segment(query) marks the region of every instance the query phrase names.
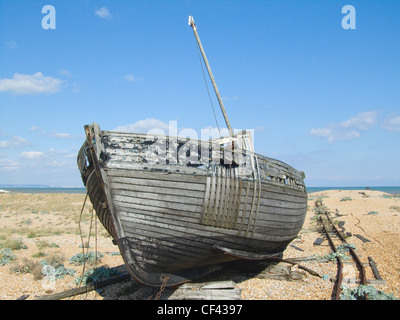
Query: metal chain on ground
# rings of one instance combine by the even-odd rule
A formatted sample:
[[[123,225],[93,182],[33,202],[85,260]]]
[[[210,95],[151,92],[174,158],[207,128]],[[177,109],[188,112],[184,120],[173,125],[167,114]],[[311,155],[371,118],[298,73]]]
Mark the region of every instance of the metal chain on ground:
[[[165,275],[162,275],[160,278],[162,284],[159,291],[154,299],[154,300],[158,300],[161,296],[161,295],[164,290],[169,279],[169,276]],[[150,295],[146,300],[151,300],[153,296],[154,295]]]
[[[155,298],[155,300],[158,300],[160,297],[166,286],[168,279],[169,281],[169,276],[164,275],[161,277],[162,283],[162,287],[161,285],[160,290],[157,294]]]

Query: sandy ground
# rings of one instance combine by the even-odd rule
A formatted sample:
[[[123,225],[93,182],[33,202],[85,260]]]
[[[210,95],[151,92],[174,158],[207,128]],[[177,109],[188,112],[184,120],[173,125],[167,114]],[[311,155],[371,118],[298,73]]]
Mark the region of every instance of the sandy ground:
[[[122,258],[118,253],[118,249],[100,223],[92,217],[91,205],[88,201],[81,215],[81,211],[85,198],[84,194],[44,194],[0,193],[0,300],[14,300],[24,296],[29,300],[39,296],[60,292],[78,287],[74,280],[90,269],[104,267],[126,273]],[[313,210],[315,198],[321,197],[337,222],[342,221],[344,232],[353,234],[346,241],[355,245],[357,253],[364,263],[368,263],[368,257],[372,257],[377,264],[380,274],[387,284],[373,284],[377,288],[400,299],[400,199],[377,191],[362,190],[342,191],[334,190],[309,194],[308,209],[305,223],[301,232],[284,253],[284,258],[297,258],[314,257],[313,260],[299,262],[323,276],[323,280],[302,270],[294,265],[291,270],[301,272],[301,279],[293,281],[262,279],[255,273],[228,273],[214,276],[212,280],[230,279],[236,282],[238,287],[242,289],[242,299],[281,300],[330,300],[334,284],[329,279],[335,277],[337,271],[336,262],[328,262],[316,258],[331,253],[330,248],[326,240],[319,247],[312,244],[320,236]],[[86,299],[93,300],[112,299],[145,299],[156,294],[154,290],[145,290],[133,281],[127,281],[71,298],[77,300]],[[75,270],[75,275],[66,275],[54,281],[54,273],[43,276],[40,271],[43,267],[43,259],[57,267],[62,265],[70,271]],[[86,252],[97,252],[102,255],[100,259],[85,266],[71,263],[71,258],[83,252],[83,247]],[[345,265],[345,279],[357,279],[357,272],[352,265]],[[14,258],[6,262],[4,254],[8,247]],[[371,269],[367,266],[367,279],[375,279]],[[359,235],[370,241],[365,243],[354,235]]]

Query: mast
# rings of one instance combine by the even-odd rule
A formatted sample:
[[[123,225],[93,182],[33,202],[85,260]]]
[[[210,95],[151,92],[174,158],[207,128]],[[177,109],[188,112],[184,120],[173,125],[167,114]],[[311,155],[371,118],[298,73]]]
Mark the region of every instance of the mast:
[[[209,64],[202,45],[199,37],[197,32],[197,28],[196,25],[192,16],[189,16],[189,20],[188,24],[192,27],[195,37],[199,46],[201,52],[210,77],[212,83],[222,112],[227,126],[231,136],[235,135],[234,134],[231,126],[224,106],[218,89],[213,75]]]

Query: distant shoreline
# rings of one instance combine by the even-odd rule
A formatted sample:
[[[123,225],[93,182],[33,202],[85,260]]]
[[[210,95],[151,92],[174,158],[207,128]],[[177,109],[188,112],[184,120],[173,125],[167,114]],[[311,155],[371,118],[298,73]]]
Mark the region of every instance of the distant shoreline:
[[[0,193],[7,193],[11,192],[20,193],[56,193],[79,194],[85,194],[87,189],[83,187],[79,188],[75,187],[60,188],[52,187],[0,187]],[[392,194],[400,195],[400,186],[388,186],[378,187],[374,186],[368,187],[363,187],[307,187],[308,193],[319,192],[329,190],[369,190],[385,192],[385,193]]]
[[[380,186],[363,187],[359,186],[361,187],[307,187],[308,194],[309,193],[318,192],[322,191],[331,190],[366,190],[379,191],[394,195],[395,194],[399,195],[400,193],[400,186],[384,186],[378,187]]]
[[[17,193],[45,193],[43,194],[52,193],[57,193],[78,194],[85,194],[86,192],[86,188],[46,188],[42,187],[38,188],[20,187],[15,187],[11,188],[2,188],[0,189],[0,193],[6,192],[6,193],[10,192]]]

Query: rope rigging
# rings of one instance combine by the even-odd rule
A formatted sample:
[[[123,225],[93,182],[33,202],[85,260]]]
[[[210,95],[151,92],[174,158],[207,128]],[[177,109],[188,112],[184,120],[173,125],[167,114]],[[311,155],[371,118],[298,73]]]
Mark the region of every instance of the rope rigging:
[[[207,81],[207,78],[205,74],[202,60],[201,55],[200,49],[198,44],[196,40],[196,46],[201,67],[203,76],[205,83],[208,95],[212,108],[214,117],[218,130],[220,137],[222,137],[219,125],[216,114],[214,106],[210,93]]]

